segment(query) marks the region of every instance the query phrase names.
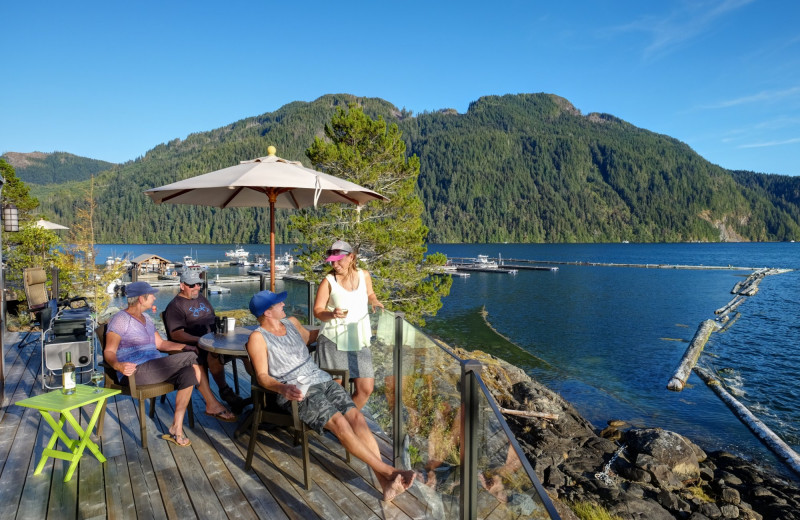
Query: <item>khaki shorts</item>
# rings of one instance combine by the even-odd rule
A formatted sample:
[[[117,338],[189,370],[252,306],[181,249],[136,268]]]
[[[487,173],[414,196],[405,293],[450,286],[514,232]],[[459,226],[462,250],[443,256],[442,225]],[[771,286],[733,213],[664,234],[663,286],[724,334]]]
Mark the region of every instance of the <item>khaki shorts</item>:
[[[344,415],[349,409],[356,408],[351,398],[341,385],[332,380],[310,386],[303,400],[298,402],[298,413],[301,420],[310,428],[322,434],[325,426],[337,412]],[[278,403],[284,410],[291,411],[291,403],[282,396],[279,396]]]

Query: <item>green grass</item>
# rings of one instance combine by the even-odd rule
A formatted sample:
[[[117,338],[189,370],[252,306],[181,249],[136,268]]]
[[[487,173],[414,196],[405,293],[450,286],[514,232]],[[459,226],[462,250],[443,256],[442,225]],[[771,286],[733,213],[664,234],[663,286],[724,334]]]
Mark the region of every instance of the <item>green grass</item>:
[[[620,516],[610,514],[605,508],[597,504],[590,502],[573,502],[568,505],[576,515],[582,520],[622,520]]]

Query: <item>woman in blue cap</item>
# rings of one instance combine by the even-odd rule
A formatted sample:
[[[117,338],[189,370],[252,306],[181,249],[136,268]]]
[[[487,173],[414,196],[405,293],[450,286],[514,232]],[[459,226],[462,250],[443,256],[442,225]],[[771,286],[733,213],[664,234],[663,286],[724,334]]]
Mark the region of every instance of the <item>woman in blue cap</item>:
[[[226,422],[236,421],[235,416],[222,405],[211,392],[205,370],[201,370],[197,360],[196,347],[165,340],[156,332],[153,321],[146,312],[154,308],[155,295],[159,290],[140,280],[127,285],[125,289],[129,307],[114,315],[108,323],[105,337],[104,360],[116,370],[122,380],[135,373],[137,384],[148,384],[168,382],[176,386],[175,411],[172,424],[162,438],[180,446],[188,446],[192,443],[184,434],[182,429],[183,419],[193,388],[197,385],[206,402],[206,413]],[[173,355],[163,356],[170,351]]]
[[[334,369],[348,369],[355,384],[352,399],[360,411],[365,405],[374,388],[374,372],[371,352],[369,348],[371,333],[368,307],[384,307],[375,295],[370,274],[367,270],[358,268],[356,255],[349,243],[337,240],[327,252],[325,261],[331,263],[331,269],[319,286],[313,310],[315,317],[324,323],[318,339],[318,360],[320,367]]]

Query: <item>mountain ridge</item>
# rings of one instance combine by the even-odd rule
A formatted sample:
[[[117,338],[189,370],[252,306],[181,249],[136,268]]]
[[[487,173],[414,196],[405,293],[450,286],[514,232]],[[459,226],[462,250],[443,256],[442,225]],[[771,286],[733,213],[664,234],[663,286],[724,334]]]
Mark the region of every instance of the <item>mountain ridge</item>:
[[[262,209],[223,210],[183,206],[154,206],[142,191],[266,154],[266,146],[276,145],[279,156],[309,164],[304,152],[338,108],[356,102],[372,117],[381,116],[400,127],[409,153],[420,156],[421,170],[418,187],[425,206],[430,242],[539,242],[800,240],[800,179],[785,176],[726,170],[703,159],[686,144],[674,138],[637,127],[608,113],[593,112],[585,115],[559,95],[538,93],[479,97],[461,114],[450,108],[415,115],[384,100],[331,93],[310,102],[295,101],[270,112],[157,145],[141,157],[97,174],[98,200],[102,212],[99,230],[101,242],[157,242],[248,243],[265,241],[267,212]],[[68,222],[77,182],[32,190],[42,200],[42,209]],[[279,241],[286,242],[302,240],[287,229],[286,212],[277,212]],[[124,224],[128,218],[142,223],[141,233]]]

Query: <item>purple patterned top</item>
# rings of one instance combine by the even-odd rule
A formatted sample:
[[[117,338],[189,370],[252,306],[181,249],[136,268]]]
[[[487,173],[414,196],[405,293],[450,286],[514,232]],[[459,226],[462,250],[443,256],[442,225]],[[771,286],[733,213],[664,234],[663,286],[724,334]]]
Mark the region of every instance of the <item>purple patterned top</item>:
[[[117,359],[121,362],[131,362],[138,365],[150,360],[162,357],[162,353],[155,346],[155,327],[153,321],[147,314],[143,314],[145,318],[145,325],[123,310],[113,316],[107,326],[107,330],[118,334],[121,338],[117,353]]]

